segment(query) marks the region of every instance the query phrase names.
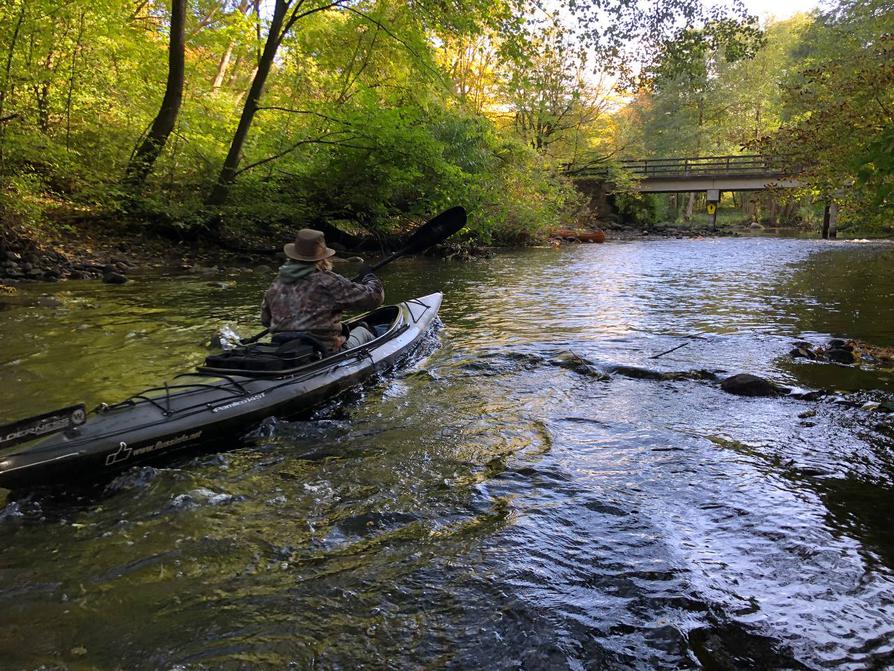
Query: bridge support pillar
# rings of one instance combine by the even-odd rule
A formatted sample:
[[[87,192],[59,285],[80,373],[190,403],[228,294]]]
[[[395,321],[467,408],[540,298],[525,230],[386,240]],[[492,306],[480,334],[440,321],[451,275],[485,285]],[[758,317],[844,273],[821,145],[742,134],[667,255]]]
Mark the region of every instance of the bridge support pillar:
[[[708,212],[711,217],[711,231],[716,233],[717,227],[716,229],[717,212],[720,199],[720,193],[719,189],[707,189],[707,208]]]
[[[833,239],[837,238],[837,228],[838,208],[837,203],[831,202],[826,205],[824,211],[822,234],[822,239]]]

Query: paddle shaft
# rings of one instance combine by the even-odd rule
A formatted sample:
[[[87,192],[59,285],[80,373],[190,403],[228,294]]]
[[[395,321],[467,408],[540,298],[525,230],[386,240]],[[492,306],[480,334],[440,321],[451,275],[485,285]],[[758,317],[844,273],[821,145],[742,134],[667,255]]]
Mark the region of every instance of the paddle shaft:
[[[370,271],[375,271],[410,252],[410,247],[405,247],[405,248],[396,252],[382,260],[370,266]],[[351,281],[356,282],[360,282],[365,275],[358,275]]]

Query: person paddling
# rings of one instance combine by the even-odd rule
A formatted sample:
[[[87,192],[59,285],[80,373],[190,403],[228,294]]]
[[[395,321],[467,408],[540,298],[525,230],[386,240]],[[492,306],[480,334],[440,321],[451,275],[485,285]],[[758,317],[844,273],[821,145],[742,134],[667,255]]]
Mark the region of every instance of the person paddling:
[[[362,265],[356,283],[333,272],[331,258],[337,252],[327,247],[323,231],[302,228],[297,234],[294,242],[284,245],[284,251],[289,260],[279,269],[279,273],[264,296],[261,308],[261,322],[273,333],[295,332],[311,336],[320,342],[330,355],[340,350],[356,347],[374,339],[375,335],[362,325],[352,328],[349,334],[343,333],[341,318],[344,310],[372,310],[384,302],[384,289],[381,281],[374,275],[370,266]]]

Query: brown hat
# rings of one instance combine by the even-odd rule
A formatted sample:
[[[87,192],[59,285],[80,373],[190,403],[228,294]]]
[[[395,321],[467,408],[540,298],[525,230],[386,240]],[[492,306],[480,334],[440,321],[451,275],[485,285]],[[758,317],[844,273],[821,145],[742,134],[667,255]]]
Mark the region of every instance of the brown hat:
[[[313,262],[328,258],[336,254],[336,251],[326,246],[324,233],[320,231],[312,229],[300,229],[297,234],[294,243],[289,243],[284,246],[284,251],[287,257],[300,261]]]

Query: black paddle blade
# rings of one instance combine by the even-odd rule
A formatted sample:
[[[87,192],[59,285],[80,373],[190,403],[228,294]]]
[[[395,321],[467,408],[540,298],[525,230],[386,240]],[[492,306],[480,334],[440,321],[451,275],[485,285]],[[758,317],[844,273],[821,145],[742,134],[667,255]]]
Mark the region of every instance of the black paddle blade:
[[[462,206],[456,206],[439,214],[421,226],[409,239],[401,253],[418,253],[445,240],[463,228],[467,221],[467,212]]]

